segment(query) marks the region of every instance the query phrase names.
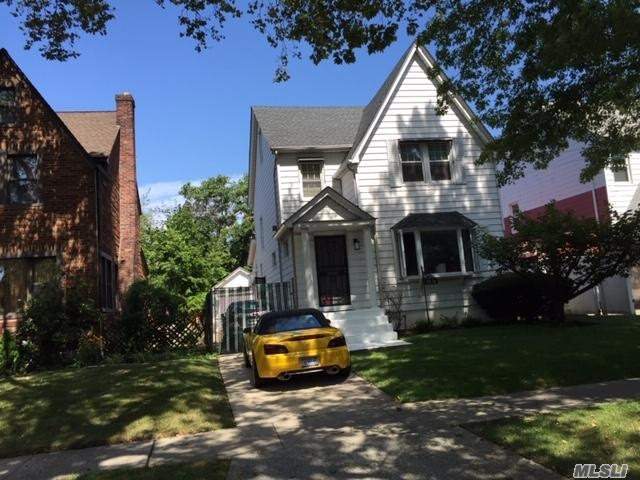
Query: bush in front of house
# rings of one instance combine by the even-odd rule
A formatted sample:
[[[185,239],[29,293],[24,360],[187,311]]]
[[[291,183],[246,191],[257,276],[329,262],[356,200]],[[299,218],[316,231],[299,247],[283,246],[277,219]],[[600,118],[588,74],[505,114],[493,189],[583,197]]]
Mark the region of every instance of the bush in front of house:
[[[16,340],[19,357],[20,367],[27,370],[67,365],[73,362],[82,337],[99,323],[101,315],[86,287],[79,285],[63,288],[57,280],[40,286],[26,305],[16,335]]]
[[[19,363],[19,354],[14,336],[9,330],[5,330],[0,338],[0,374],[11,374],[17,371]]]
[[[472,290],[472,296],[478,304],[492,319],[502,322],[513,322],[519,320],[533,320],[544,315],[548,311],[547,279],[543,277],[527,278],[514,273],[505,273],[494,276],[475,285]]]

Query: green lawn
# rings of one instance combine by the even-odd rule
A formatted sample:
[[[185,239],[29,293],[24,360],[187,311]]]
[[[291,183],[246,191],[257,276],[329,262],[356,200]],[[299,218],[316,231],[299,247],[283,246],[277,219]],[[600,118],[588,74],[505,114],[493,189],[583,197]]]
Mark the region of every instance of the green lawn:
[[[40,373],[29,376],[4,378],[0,383],[0,458],[30,453],[76,448],[192,433],[235,426],[215,357],[210,355],[141,364],[113,365]]]
[[[68,477],[68,480],[76,479],[79,480],[225,480],[227,475],[229,464],[229,460],[217,460],[206,462],[203,461],[190,464],[180,464],[164,465],[150,468],[130,469],[122,469],[98,472],[87,474],[77,477]]]
[[[539,415],[520,419],[509,419],[468,425],[464,427],[498,444],[513,449],[520,455],[533,460],[550,468],[563,475],[571,477],[575,463],[591,463],[599,465],[605,463],[629,464],[628,478],[640,478],[640,400],[631,400],[605,404],[592,408],[578,409],[556,414]]]
[[[352,360],[356,372],[402,402],[450,398],[467,398],[557,386],[563,386],[640,376],[640,321],[620,318],[582,325],[555,326],[549,325],[524,325],[488,326],[439,331],[405,338],[412,344],[407,347],[399,347],[353,353]]]

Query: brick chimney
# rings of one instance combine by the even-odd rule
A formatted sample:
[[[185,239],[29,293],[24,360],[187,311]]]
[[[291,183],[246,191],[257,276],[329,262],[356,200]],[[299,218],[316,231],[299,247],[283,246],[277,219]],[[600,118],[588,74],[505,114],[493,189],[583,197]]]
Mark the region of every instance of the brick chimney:
[[[140,218],[137,185],[135,137],[135,102],[133,96],[128,92],[116,95],[116,121],[120,128],[120,143],[118,181],[119,185],[119,221],[120,225],[119,244],[119,266],[118,271],[120,292],[124,293],[129,286],[140,276],[141,267],[139,222]]]

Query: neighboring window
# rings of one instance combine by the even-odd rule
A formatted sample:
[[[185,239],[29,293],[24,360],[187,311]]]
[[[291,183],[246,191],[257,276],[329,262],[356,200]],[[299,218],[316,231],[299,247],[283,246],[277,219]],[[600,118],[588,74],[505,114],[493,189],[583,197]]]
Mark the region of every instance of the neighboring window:
[[[322,177],[323,161],[318,161],[303,160],[299,162],[299,167],[301,175],[302,191],[303,198],[312,198],[322,190]]]
[[[519,203],[514,203],[510,205],[511,209],[511,215],[513,216],[517,216],[520,212],[520,208],[518,204]]]
[[[25,204],[38,203],[40,200],[40,195],[38,183],[39,165],[38,156],[33,154],[25,154],[21,155],[8,155],[4,164],[0,170],[2,173],[0,179],[0,203],[9,204]]]
[[[265,243],[264,240],[264,224],[263,219],[264,218],[260,217],[259,222],[260,234],[260,238],[261,248],[264,248]]]
[[[449,229],[445,230],[435,230],[403,232],[402,237],[402,242],[405,276],[419,275],[420,269],[429,274],[472,272],[475,268],[471,232],[467,229]],[[417,248],[418,242],[420,248]]]
[[[16,122],[16,94],[15,87],[0,86],[0,124],[8,124]]]
[[[400,142],[399,146],[401,161],[403,182],[418,182],[425,181],[425,171],[428,181],[444,181],[451,180],[452,176],[451,165],[451,141],[445,140],[431,140],[427,141],[412,141]]]
[[[282,241],[282,246],[283,256],[286,258],[290,257],[289,256],[289,243],[287,239],[286,239]]]
[[[24,305],[34,293],[38,291],[39,287],[56,278],[58,273],[58,267],[55,257],[44,257],[40,258],[30,258],[0,259],[0,316],[15,314],[19,313]]]
[[[275,252],[272,252],[271,256],[272,262],[272,266],[274,266],[274,268],[277,264],[277,257]]]
[[[116,305],[117,279],[117,267],[116,263],[106,256],[101,256],[100,261],[100,299],[101,307],[105,310],[111,310],[115,309]]]
[[[629,182],[630,180],[629,170],[629,166],[626,160],[624,166],[616,167],[612,167],[612,170],[614,182]]]

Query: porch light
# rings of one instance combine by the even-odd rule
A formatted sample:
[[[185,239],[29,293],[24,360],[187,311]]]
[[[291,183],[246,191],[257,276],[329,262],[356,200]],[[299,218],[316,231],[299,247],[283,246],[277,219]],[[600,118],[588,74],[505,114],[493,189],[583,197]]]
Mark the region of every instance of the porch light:
[[[360,242],[356,237],[353,241],[353,247],[356,251],[360,250]]]

